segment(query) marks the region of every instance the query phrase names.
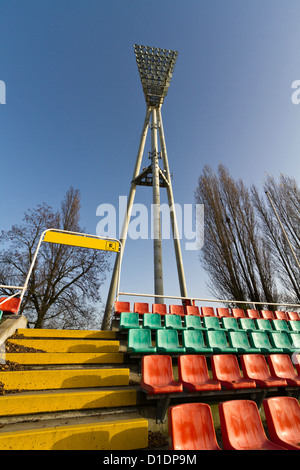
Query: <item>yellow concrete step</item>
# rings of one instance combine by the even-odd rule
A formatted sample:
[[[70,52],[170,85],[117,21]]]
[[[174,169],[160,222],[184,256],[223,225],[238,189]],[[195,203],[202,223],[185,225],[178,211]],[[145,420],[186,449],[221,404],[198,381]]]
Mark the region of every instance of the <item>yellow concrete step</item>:
[[[113,368],[111,369],[91,369],[41,370],[9,371],[0,372],[0,381],[4,386],[4,390],[42,390],[57,389],[78,388],[128,385],[129,381],[129,369],[123,368]]]
[[[22,328],[17,330],[17,334],[23,335],[27,337],[36,338],[42,338],[40,337],[49,338],[64,338],[100,339],[116,339],[116,331],[89,330],[69,330],[47,329],[38,329]]]
[[[73,352],[61,353],[56,352],[52,353],[5,353],[5,360],[18,363],[24,365],[44,365],[67,364],[122,364],[124,361],[124,354],[119,352],[111,353],[99,353],[95,352],[87,353],[71,353]]]
[[[32,338],[24,339],[14,339],[10,338],[6,341],[9,343],[33,348],[45,351],[46,352],[75,352],[79,353],[94,352],[119,352],[119,341],[111,340],[95,340],[73,339],[36,339]]]
[[[0,450],[123,450],[142,449],[147,447],[148,443],[148,423],[146,419],[142,418],[138,415],[127,416],[122,419],[118,416],[103,419],[95,418],[85,419],[83,424],[76,424],[60,425],[42,422],[43,423],[26,423],[4,426],[0,429]]]
[[[49,413],[74,410],[82,410],[98,408],[109,408],[116,407],[133,406],[137,404],[137,393],[135,388],[123,388],[119,387],[109,388],[81,390],[58,390],[30,392],[26,392],[15,394],[8,394],[0,397],[0,416],[5,416],[24,415],[40,413]]]

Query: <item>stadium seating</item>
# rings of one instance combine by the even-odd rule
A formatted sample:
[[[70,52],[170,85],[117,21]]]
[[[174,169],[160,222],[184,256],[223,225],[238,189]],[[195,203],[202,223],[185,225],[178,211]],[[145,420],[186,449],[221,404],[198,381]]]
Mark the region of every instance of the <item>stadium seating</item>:
[[[261,318],[260,314],[258,310],[251,309],[247,309],[246,312],[247,317],[253,319],[257,319]]]
[[[256,325],[254,321],[254,319],[250,318],[239,318],[238,321],[240,325],[241,329],[242,329],[245,331],[256,331],[257,329]]]
[[[287,313],[283,311],[275,311],[274,313],[275,319],[286,320],[287,322],[288,318]]]
[[[260,354],[247,354],[240,356],[240,359],[244,377],[246,377],[255,381],[257,386],[262,388],[277,387],[287,386],[287,382],[285,379],[272,377],[272,376],[268,368],[266,360],[264,356]]]
[[[201,307],[201,315],[204,316],[209,316],[211,317],[215,316],[214,310],[213,307]]]
[[[300,319],[299,313],[295,312],[287,312],[287,316],[289,320],[295,321],[299,321]]]
[[[170,441],[170,449],[173,450],[221,450],[217,442],[210,406],[202,403],[186,403],[178,405],[169,408],[168,413],[168,429]]]
[[[211,358],[211,362],[213,378],[218,381],[227,389],[242,389],[255,388],[256,384],[254,380],[247,378],[242,377],[237,358],[235,355],[228,354],[224,355],[213,355]]]
[[[281,397],[274,397],[263,400],[263,406],[270,438],[273,442],[282,447],[289,450],[300,450],[300,406],[298,400],[293,397],[279,396]]]
[[[276,320],[271,320],[271,323],[274,331],[282,331],[289,332],[290,330],[288,324],[288,322],[284,320],[274,319]]]
[[[249,332],[249,339],[251,346],[255,348],[260,349],[261,353],[265,354],[278,353],[282,353],[283,349],[279,347],[275,347],[271,342],[267,333],[263,331],[256,331],[252,332]]]
[[[164,326],[162,326],[161,315],[157,313],[145,313],[143,316],[143,328],[148,328],[151,330],[164,329]]]
[[[164,304],[158,304],[154,303],[153,305],[152,303],[152,313],[154,313],[158,314],[163,315],[167,314],[167,306]]]
[[[261,317],[262,319],[266,319],[268,320],[275,319],[274,312],[273,312],[269,310],[262,310],[260,311]]]
[[[180,382],[175,382],[173,374],[172,363],[171,357],[167,355],[147,355],[142,357],[142,375],[140,385],[142,390],[144,390],[150,395],[165,393],[175,393],[183,391],[183,386]]]
[[[170,314],[174,314],[182,316],[184,316],[184,307],[181,305],[171,305],[170,304],[169,309]]]
[[[148,329],[141,328],[143,329],[128,329],[128,351],[132,353],[136,353],[141,354],[139,353],[147,354],[156,352],[156,347],[152,347],[151,336],[151,331]],[[165,331],[163,330],[157,330],[160,331]]]
[[[246,331],[232,331],[228,332],[228,338],[230,347],[235,348],[237,349],[239,353],[259,353],[261,352],[259,348],[253,347],[250,344],[247,333]]]
[[[278,332],[270,332],[269,334],[270,340],[272,344],[275,348],[279,348],[283,350],[281,351],[285,353],[291,353],[296,352],[300,349],[296,347],[295,347],[291,339],[291,335],[289,335],[285,332],[281,332],[277,331]]]
[[[289,327],[291,331],[300,332],[300,321],[298,321],[290,320],[288,323]]]
[[[150,313],[149,308],[149,304],[147,303],[136,302],[135,301],[133,310],[139,314]]]
[[[300,386],[300,376],[296,372],[293,365],[292,361],[289,355],[281,354],[274,354],[267,357],[269,368],[272,376],[279,378],[285,379],[288,385],[295,386]]]
[[[257,330],[263,331],[265,332],[270,331],[274,331],[270,320],[266,319],[256,319],[254,320],[257,328]]]
[[[214,380],[210,378],[208,371],[207,363],[205,356],[201,355],[181,355],[178,360],[178,374],[180,382],[183,384],[183,388],[191,392],[201,391],[208,390],[221,390],[221,384],[218,380]]]
[[[221,318],[221,322],[224,330],[225,329],[228,331],[238,331],[240,330],[240,326],[237,319],[237,318],[230,317],[232,318],[225,317],[223,317]]]
[[[222,324],[221,326],[219,318],[210,316],[203,316],[203,324],[206,329],[211,330],[218,330],[222,329]]]
[[[205,332],[207,345],[213,350],[213,353],[238,353],[237,349],[229,346],[226,335],[225,331],[217,330],[210,330]]]
[[[139,317],[138,313],[132,312],[121,312],[120,317],[120,322],[119,326],[120,330],[127,330],[131,328],[140,328],[139,321]]]
[[[250,400],[232,400],[219,404],[219,411],[221,427],[223,446],[224,450],[283,450],[283,448],[273,443],[268,439],[264,430],[256,403]]]
[[[156,330],[156,344],[157,352],[169,354],[176,353],[181,354],[185,353],[185,347],[179,345],[179,341],[178,334],[177,330],[167,329],[163,330]]]
[[[189,315],[200,315],[200,311],[198,306],[186,306],[186,314]]]
[[[213,348],[210,347],[205,344],[203,334],[201,330],[194,330],[191,329],[183,331],[182,336],[183,345],[186,351],[186,352],[195,353],[199,353],[201,354],[206,353],[208,354],[213,352]]]
[[[185,327],[182,323],[181,316],[176,314],[168,314],[164,316],[165,324],[165,328],[170,329],[182,330],[186,328]]]
[[[114,312],[116,316],[118,316],[123,312],[130,312],[132,311],[130,307],[130,302],[126,302],[116,301],[114,307]]]
[[[243,309],[238,308],[234,308],[233,307],[232,312],[233,317],[238,318],[244,318],[246,317],[245,312]]]
[[[8,300],[0,306],[0,311],[1,311],[6,314],[17,314],[20,306],[21,300],[22,299],[18,298],[15,297]],[[5,297],[1,297],[0,300],[1,302],[7,298]]]
[[[217,308],[216,311],[218,317],[220,318],[227,317],[231,317],[231,314],[229,308]]]
[[[187,329],[193,329],[206,330],[202,324],[201,319],[201,317],[196,315],[186,315],[184,318],[184,322],[186,330]]]

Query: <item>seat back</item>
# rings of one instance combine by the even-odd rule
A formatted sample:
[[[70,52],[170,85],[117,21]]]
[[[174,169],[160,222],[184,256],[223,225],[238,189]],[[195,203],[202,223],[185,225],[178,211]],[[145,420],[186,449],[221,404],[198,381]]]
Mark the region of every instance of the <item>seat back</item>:
[[[300,321],[296,321],[293,320],[289,321],[289,326],[291,331],[298,332],[300,332]]]
[[[168,314],[164,316],[165,322],[165,327],[168,328],[178,329],[182,329],[182,327],[181,316],[176,314]]]
[[[209,376],[207,364],[205,356],[201,355],[195,355],[192,354],[188,355],[183,355],[179,356],[178,361],[178,377],[181,382],[198,383],[202,383],[209,379]]]
[[[272,351],[272,345],[266,332],[262,331],[250,331],[249,333],[249,337],[251,345],[256,348],[268,351],[268,350]]]
[[[248,336],[246,331],[229,331],[228,334],[228,338],[230,346],[246,352],[251,349],[251,346],[249,342]]]
[[[170,314],[174,314],[183,316],[184,314],[184,307],[181,305],[171,305],[170,304],[169,309]]]
[[[282,331],[278,331],[274,332],[269,332],[271,343],[277,348],[281,348],[285,351],[287,351],[292,350],[294,346],[293,345],[288,334],[286,332]]]
[[[263,406],[270,438],[275,443],[287,449],[300,450],[300,406],[298,401],[295,397],[281,396],[279,397],[274,397],[263,400]]]
[[[244,376],[254,380],[266,380],[270,378],[270,373],[264,356],[260,354],[245,354],[240,357],[241,364]]]
[[[268,363],[272,376],[280,378],[288,379],[294,379],[297,375],[292,362],[290,356],[286,354],[273,354],[267,357]]]
[[[257,450],[265,448],[267,443],[269,443],[264,430],[256,403],[254,401],[246,400],[233,400],[225,402],[219,404],[219,409],[223,446],[224,450],[250,450],[255,449]]]
[[[189,315],[200,315],[200,311],[198,306],[186,306],[186,314]]]
[[[283,320],[275,319],[276,320],[271,320],[271,325],[272,323],[273,330],[278,331],[284,331],[289,332],[290,330],[288,326],[288,325],[287,321]]]
[[[240,328],[237,319],[232,317],[231,318],[223,317],[222,318],[222,324],[224,329],[229,330],[240,330]]]
[[[131,312],[130,306],[130,302],[128,302],[116,301],[114,305],[114,312],[119,315],[123,312]]]
[[[134,312],[137,312],[139,314],[149,313],[149,304],[147,303],[135,302],[134,305]]]
[[[202,316],[207,316],[214,317],[215,315],[213,307],[201,307],[201,312]]]
[[[288,335],[289,337],[293,348],[296,348],[300,350],[300,336],[299,332],[290,332]]]
[[[276,319],[284,320],[288,320],[288,317],[286,312],[284,311],[276,311],[275,310],[274,315]]]
[[[202,331],[200,330],[190,329],[188,329],[183,331],[183,344],[185,348],[204,348],[205,344]]]
[[[15,297],[8,300],[0,306],[0,311],[7,313],[17,314],[20,306],[21,300],[22,299],[18,298]],[[3,297],[2,296],[1,301],[5,299],[5,297]]]
[[[119,328],[122,329],[135,328],[139,328],[139,317],[137,313],[133,312],[122,312],[121,311]]]
[[[157,386],[164,386],[168,385],[174,381],[172,364],[172,360],[170,356],[166,355],[157,355],[149,355],[143,356],[142,361],[142,381],[150,385]]]
[[[221,318],[226,317],[231,317],[231,314],[229,308],[217,308],[216,310],[217,316]]]
[[[161,317],[161,315],[160,314],[152,313],[145,313],[143,316],[143,328],[157,329],[162,328]]]
[[[270,320],[275,318],[274,313],[272,311],[268,310],[261,310],[261,317],[264,319]]]
[[[167,314],[167,308],[166,304],[158,304],[154,303],[153,305],[152,303],[152,313],[154,314],[158,314],[163,315]]]
[[[227,337],[226,336],[225,331],[219,330],[209,330],[205,332],[207,340],[209,347],[216,348],[214,347],[219,347],[225,349],[229,348],[228,347]]]
[[[174,347],[178,348],[179,344],[178,334],[177,330],[167,329],[163,330],[157,330],[156,335],[156,341],[157,347],[163,347],[168,349],[168,348],[172,349]]]
[[[205,328],[210,329],[218,330],[221,329],[219,317],[206,316],[206,318],[204,315],[203,320],[203,324]]]
[[[215,380],[231,382],[237,381],[242,378],[237,358],[235,355],[227,354],[225,355],[222,354],[218,355],[212,355],[211,360],[212,373]]]
[[[170,450],[220,450],[216,438],[211,410],[208,404],[201,403],[186,403],[170,407],[168,411],[168,430],[170,441]]]
[[[129,329],[128,332],[128,348],[136,349],[140,349],[147,348],[151,347],[151,332],[149,329],[145,329],[141,328],[143,329]]]
[[[246,312],[247,317],[250,318],[254,319],[261,318],[259,311],[254,309],[247,309]]]
[[[200,316],[192,315],[186,315],[184,318],[185,326],[186,328],[191,329],[202,329],[202,325]]]
[[[232,313],[233,317],[238,318],[245,318],[246,316],[245,311],[243,309],[237,308],[232,308]]]
[[[300,320],[300,318],[299,313],[295,312],[287,312],[287,316],[289,320],[298,321]]]
[[[254,331],[256,330],[256,326],[254,320],[255,319],[249,318],[239,318],[239,323],[241,328],[246,331]]]
[[[273,331],[273,328],[271,323],[270,320],[266,319],[256,319],[255,322],[257,329],[261,331]]]

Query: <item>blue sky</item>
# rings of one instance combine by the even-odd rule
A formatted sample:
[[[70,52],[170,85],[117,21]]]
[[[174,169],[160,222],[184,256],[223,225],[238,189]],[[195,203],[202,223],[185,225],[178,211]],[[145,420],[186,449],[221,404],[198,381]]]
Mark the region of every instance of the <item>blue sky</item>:
[[[12,224],[21,222],[24,212],[42,202],[57,208],[70,185],[80,189],[82,198],[81,223],[89,233],[96,233],[98,204],[108,203],[118,206],[118,196],[128,194],[146,108],[132,45],[139,44],[176,50],[179,54],[171,84],[162,112],[175,201],[181,204],[192,204],[198,177],[206,163],[216,170],[221,161],[235,178],[242,178],[246,184],[262,187],[266,172],[278,177],[281,172],[299,179],[300,173],[299,153],[300,149],[300,106],[292,103],[292,81],[300,79],[299,24],[300,4],[298,0],[215,0],[210,2],[202,0],[31,0],[0,0],[0,79],[6,83],[6,105],[0,105],[1,208],[1,229],[8,230]],[[127,241],[122,271],[121,290],[153,293],[153,253],[151,240]],[[188,291],[190,296],[211,297],[206,285],[207,278],[198,260],[198,251],[186,251],[183,245],[183,258]],[[166,295],[180,295],[172,241],[163,241],[164,282]],[[151,188],[138,187],[135,203],[151,203]],[[101,291],[105,302],[108,286],[107,282]],[[144,166],[148,165],[147,153],[150,148],[146,148]],[[161,200],[166,203],[166,196],[162,190]]]

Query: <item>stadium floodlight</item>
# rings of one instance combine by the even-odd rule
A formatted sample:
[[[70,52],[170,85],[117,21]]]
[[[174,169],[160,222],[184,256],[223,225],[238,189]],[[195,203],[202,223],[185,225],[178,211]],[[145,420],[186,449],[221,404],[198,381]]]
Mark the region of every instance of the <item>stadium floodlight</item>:
[[[146,101],[148,106],[158,108],[162,103],[167,94],[170,83],[177,58],[179,52],[166,49],[157,48],[140,45],[134,45],[134,49],[138,68]]]

